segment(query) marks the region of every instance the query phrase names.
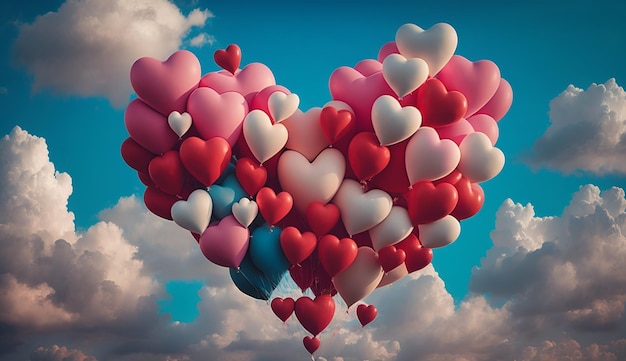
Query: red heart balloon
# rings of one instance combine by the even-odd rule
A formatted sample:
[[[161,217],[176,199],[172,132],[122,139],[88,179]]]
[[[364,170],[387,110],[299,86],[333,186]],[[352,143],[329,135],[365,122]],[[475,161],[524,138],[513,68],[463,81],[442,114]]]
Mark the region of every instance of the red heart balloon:
[[[159,189],[166,193],[173,195],[181,195],[187,173],[180,159],[178,151],[170,150],[159,156],[154,157],[149,164],[148,170],[150,177]]]
[[[339,140],[348,135],[354,130],[353,114],[349,111],[344,109],[338,111],[335,107],[327,106],[322,109],[320,116],[320,124],[323,132],[330,144],[332,145]]]
[[[438,78],[430,78],[421,85],[417,93],[417,107],[420,111],[422,115],[422,125],[425,126],[435,127],[448,125],[456,122],[464,116],[467,110],[468,105],[466,97],[459,91],[448,91],[443,83]]]
[[[229,164],[231,156],[231,147],[225,139],[218,137],[211,138],[206,141],[198,137],[189,137],[183,141],[180,147],[179,156],[186,170],[205,186],[207,187],[213,184],[220,176]]]
[[[356,311],[357,315],[358,318],[363,327],[370,323],[376,318],[377,314],[377,310],[375,306],[371,305],[359,304]]]
[[[406,193],[406,198],[408,206],[408,211],[410,219],[414,226],[433,222],[446,216],[454,209],[458,201],[458,194],[456,189],[453,185],[446,183],[435,184],[429,181],[420,181],[413,185],[413,189]]]
[[[390,245],[382,248],[378,251],[379,262],[385,272],[389,272],[393,270],[405,262],[406,256],[405,251],[401,249],[397,249],[394,245]]]
[[[484,192],[480,185],[476,183],[471,183],[468,178],[463,177],[454,185],[458,193],[458,202],[456,206],[450,214],[459,220],[466,219],[473,216],[481,209],[484,202]]]
[[[237,161],[235,168],[236,177],[243,188],[250,196],[255,196],[260,189],[264,186],[267,180],[267,170],[257,162],[251,158],[242,158]]]
[[[122,144],[121,149],[121,153],[122,157],[127,164],[132,168],[140,172],[148,173],[148,166],[150,162],[156,155],[143,147],[129,137]]]
[[[406,173],[406,168],[405,157],[407,145],[409,140],[406,140],[388,147],[391,155],[389,164],[378,174],[372,179],[372,183],[381,189],[393,195],[396,195],[404,193],[408,191],[411,184]]]
[[[290,267],[289,272],[291,277],[301,290],[304,293],[308,288],[312,286],[315,275],[314,276],[313,260],[309,257],[297,265]]]
[[[270,226],[274,225],[282,219],[289,213],[293,206],[293,199],[289,193],[285,191],[276,194],[272,188],[264,187],[257,192],[256,201],[260,212],[263,217]]]
[[[319,201],[315,201],[310,203],[306,211],[306,218],[310,227],[317,236],[320,237],[328,233],[337,223],[340,217],[340,212],[338,207],[331,203],[325,204]]]
[[[360,132],[350,142],[348,150],[348,157],[350,165],[355,174],[360,181],[369,180],[373,177],[378,174],[389,164],[391,155],[388,147],[381,145],[379,140],[374,132]]]
[[[335,311],[335,304],[331,295],[319,295],[314,300],[306,296],[300,297],[295,303],[295,313],[297,318],[305,329],[315,336],[322,332],[331,322]]]
[[[356,258],[358,250],[356,243],[350,238],[342,238],[341,240],[333,235],[329,234],[320,238],[317,251],[320,262],[331,278],[333,277],[338,273],[346,269]]]
[[[156,187],[156,185],[152,179],[151,179],[149,174],[141,172],[137,172],[139,180],[145,185],[148,187]]]
[[[402,250],[406,253],[405,265],[409,273],[422,269],[432,262],[433,254],[431,248],[426,248],[422,246],[418,238],[414,234],[410,234],[407,238],[396,244],[395,247]]]
[[[271,308],[278,318],[285,322],[290,317],[294,310],[295,306],[295,302],[292,298],[288,297],[283,299],[281,298],[274,298],[271,302]]]
[[[241,61],[241,50],[238,45],[234,44],[230,44],[225,50],[221,49],[214,52],[214,59],[217,65],[228,71],[234,75],[237,70]]]
[[[280,235],[280,243],[283,251],[286,257],[289,261],[291,265],[296,265],[303,261],[311,255],[317,246],[317,238],[312,232],[306,232],[302,233],[295,227],[290,226],[283,229]]]
[[[160,217],[165,219],[172,220],[171,212],[171,208],[175,202],[181,200],[175,196],[165,193],[156,188],[152,187],[147,187],[144,193],[144,202],[147,208],[154,214]]]
[[[306,336],[303,338],[303,342],[304,346],[310,354],[313,354],[320,346],[321,342],[318,338],[314,337]]]

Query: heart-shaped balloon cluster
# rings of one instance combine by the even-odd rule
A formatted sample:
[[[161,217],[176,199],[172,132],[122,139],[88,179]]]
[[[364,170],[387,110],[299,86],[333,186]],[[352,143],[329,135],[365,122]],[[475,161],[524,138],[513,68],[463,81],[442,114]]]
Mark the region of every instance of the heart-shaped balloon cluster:
[[[124,120],[130,137],[122,144],[122,156],[147,187],[143,198],[149,211],[192,232],[207,260],[230,269],[231,279],[240,290],[251,297],[271,301],[271,308],[283,322],[294,315],[309,334],[302,342],[311,354],[321,345],[317,336],[333,321],[336,293],[350,307],[374,291],[430,264],[433,249],[454,243],[460,233],[460,220],[473,216],[482,206],[485,196],[479,184],[496,176],[504,166],[504,154],[494,146],[498,137],[498,123],[512,103],[512,90],[492,61],[472,62],[455,54],[458,36],[450,25],[441,23],[425,31],[412,23],[399,27],[395,41],[383,45],[377,59],[362,60],[354,67],[340,67],[331,74],[329,84],[332,100],[322,107],[300,111],[298,96],[276,83],[272,72],[264,64],[252,63],[239,70],[241,51],[236,44],[215,52],[214,59],[223,70],[202,75],[198,59],[188,51],[177,51],[164,62],[151,58],[141,58],[133,64],[129,78],[138,97],[127,106]],[[288,277],[300,288],[297,300],[275,291],[279,283]],[[376,307],[360,304],[356,313],[363,326],[376,318]]]

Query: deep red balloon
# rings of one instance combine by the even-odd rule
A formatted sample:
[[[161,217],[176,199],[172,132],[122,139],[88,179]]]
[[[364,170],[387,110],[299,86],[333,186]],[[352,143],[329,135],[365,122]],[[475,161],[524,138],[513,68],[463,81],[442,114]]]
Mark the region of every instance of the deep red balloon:
[[[482,207],[484,203],[484,192],[480,185],[476,183],[471,183],[467,177],[463,177],[455,184],[458,194],[458,202],[456,206],[450,214],[459,220],[466,219],[476,214]]]
[[[304,328],[313,335],[316,336],[324,330],[329,325],[333,318],[335,310],[335,304],[331,295],[319,295],[314,300],[306,296],[298,298],[295,304],[295,312],[296,316]]]
[[[221,49],[214,52],[214,59],[217,65],[228,71],[234,75],[239,66],[241,61],[241,50],[238,45],[234,44],[230,44],[225,50]]]
[[[187,175],[187,173],[180,159],[178,151],[170,150],[159,156],[154,157],[150,163],[148,168],[150,177],[157,187],[164,192],[173,195],[181,195]]]
[[[462,118],[466,113],[468,104],[465,96],[459,91],[448,91],[443,83],[438,78],[430,78],[421,85],[417,93],[417,107],[420,111],[422,115],[422,125],[425,126],[435,127],[448,125],[454,123]]]
[[[314,251],[317,245],[317,237],[311,232],[307,232],[301,233],[296,227],[290,226],[283,229],[280,235],[280,242],[283,252],[291,265],[296,265],[308,258]]]
[[[175,196],[165,193],[156,188],[152,187],[147,187],[144,193],[144,202],[147,208],[154,214],[160,217],[165,219],[172,220],[171,213],[171,208],[175,202],[181,200]]]
[[[229,164],[231,156],[231,149],[229,143],[224,139],[220,137],[216,137],[206,140],[206,141],[198,137],[191,137],[184,140],[180,147],[179,155],[182,162],[187,171],[205,186],[207,187],[213,184],[220,176]]]
[[[406,171],[405,156],[408,139],[399,143],[389,146],[389,150],[391,155],[389,163],[383,170],[372,179],[371,183],[375,184],[377,187],[393,195],[398,195],[406,192],[409,190],[410,184]]]
[[[310,227],[317,236],[320,237],[328,233],[337,223],[340,217],[340,212],[338,207],[331,203],[325,204],[319,201],[315,201],[310,203],[306,210],[306,218]]]
[[[323,132],[330,144],[333,145],[339,140],[349,135],[354,129],[354,119],[352,113],[347,110],[338,110],[332,106],[328,106],[323,108],[320,114],[320,124]]]
[[[405,262],[406,258],[406,254],[404,250],[396,248],[393,244],[382,248],[378,251],[379,262],[385,272],[389,272],[393,270]]]
[[[264,186],[267,180],[267,170],[256,161],[251,158],[242,158],[237,161],[235,168],[236,177],[244,190],[251,196],[255,196],[260,189]]]
[[[446,183],[435,184],[429,181],[420,181],[413,185],[413,188],[406,195],[409,216],[414,226],[433,222],[446,216],[454,209],[458,201],[458,194],[456,189],[453,185]]]
[[[319,338],[314,337],[306,336],[303,339],[303,344],[304,346],[310,354],[314,354],[320,346],[321,342]]]
[[[293,312],[295,307],[295,301],[290,296],[286,298],[274,298],[271,302],[271,308],[277,317],[284,322],[286,322]]]
[[[156,187],[156,185],[152,179],[151,179],[149,174],[140,172],[137,172],[139,180],[145,185],[148,187]]]
[[[422,246],[418,238],[413,234],[411,234],[400,242],[395,245],[396,248],[403,250],[406,254],[405,264],[409,273],[422,269],[432,262],[433,254],[431,248],[426,248]]]
[[[344,238],[340,239],[333,235],[329,234],[319,238],[317,251],[318,257],[320,262],[329,275],[333,277],[338,273],[346,269],[356,258],[358,250],[356,243],[350,238]]]
[[[359,321],[363,327],[370,323],[376,318],[377,314],[377,308],[373,305],[371,305],[359,304],[356,311]]]
[[[140,172],[144,173],[148,173],[148,166],[150,162],[156,155],[143,147],[129,137],[122,144],[120,149],[122,157],[127,164],[132,168]]]
[[[289,272],[291,277],[298,287],[304,292],[313,285],[315,269],[314,268],[314,261],[310,258],[308,258],[298,264],[293,266],[289,268]]]
[[[351,141],[348,150],[348,159],[351,167],[358,179],[364,181],[369,180],[373,177],[381,172],[389,164],[391,156],[389,148],[380,144],[380,142],[374,132],[361,132],[354,136]]]
[[[282,219],[289,213],[293,206],[293,199],[289,193],[285,191],[276,194],[272,188],[264,187],[257,192],[256,201],[259,211],[265,220],[270,226],[274,225]]]

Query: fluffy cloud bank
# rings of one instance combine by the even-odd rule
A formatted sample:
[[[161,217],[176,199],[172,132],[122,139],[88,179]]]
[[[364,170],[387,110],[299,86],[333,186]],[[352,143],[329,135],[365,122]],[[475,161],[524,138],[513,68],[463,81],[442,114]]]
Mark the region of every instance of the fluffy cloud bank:
[[[136,196],[122,198],[113,208],[101,211],[100,221],[82,233],[76,230],[66,202],[71,192],[71,177],[56,170],[49,158],[45,141],[17,127],[0,141],[0,292],[0,359],[107,361],[206,360],[208,355],[218,360],[278,360],[308,357],[300,342],[306,334],[293,317],[285,325],[273,315],[267,303],[250,299],[233,287],[225,269],[213,265],[202,257],[194,240],[177,226],[149,214]],[[602,190],[590,185],[581,187],[559,216],[537,217],[531,204],[524,206],[507,199],[500,207],[491,236],[494,244],[472,276],[470,287],[473,292],[457,307],[434,268],[430,267],[376,291],[366,301],[378,307],[379,317],[364,329],[355,320],[354,309],[337,308],[336,319],[321,336],[322,344],[316,355],[318,361],[386,360],[467,361],[500,360],[548,361],[552,360],[615,361],[626,358],[626,339],[624,305],[626,298],[626,200],[622,188]],[[203,279],[197,319],[189,323],[171,322],[166,314],[160,314],[156,301],[166,298],[162,287],[168,279]],[[279,286],[282,297],[297,291]]]
[[[50,88],[64,94],[87,96],[105,96],[115,106],[120,107],[128,101],[131,91],[128,76],[131,64],[140,57],[147,56],[164,59],[183,45],[200,46],[214,41],[211,35],[202,32],[187,40],[193,29],[203,27],[212,15],[208,10],[195,9],[185,16],[176,5],[166,0],[120,0],[110,1],[88,0],[67,0],[58,10],[38,17],[30,24],[22,24],[13,50],[16,62],[26,68],[34,77],[34,89]]]
[[[532,149],[533,153],[528,161],[534,166],[551,168],[567,174],[579,171],[583,171],[602,175],[607,173],[626,174],[626,109],[626,93],[622,87],[618,85],[615,79],[610,79],[603,84],[592,84],[586,91],[571,85],[557,97],[551,101],[549,115],[551,124],[544,134],[537,140]]]

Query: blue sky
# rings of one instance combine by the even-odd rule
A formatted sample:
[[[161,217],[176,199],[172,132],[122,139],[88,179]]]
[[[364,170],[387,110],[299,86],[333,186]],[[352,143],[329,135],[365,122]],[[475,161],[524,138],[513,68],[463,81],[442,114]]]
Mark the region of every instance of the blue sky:
[[[618,341],[626,339],[623,313],[626,283],[620,277],[595,279],[576,266],[580,258],[566,256],[578,235],[554,218],[570,225],[580,221],[589,239],[612,240],[617,255],[626,247],[623,193],[612,194],[611,187],[626,187],[626,114],[626,100],[622,87],[626,80],[626,26],[623,21],[626,6],[609,1],[485,2],[317,2],[305,5],[288,2],[155,2],[153,7],[167,10],[164,22],[171,28],[154,28],[164,41],[155,41],[125,32],[124,27],[115,27],[113,11],[128,11],[127,7],[96,1],[70,1],[59,10],[64,1],[27,4],[11,0],[0,5],[0,103],[4,108],[0,131],[8,148],[24,136],[25,152],[7,150],[3,157],[6,204],[0,213],[3,239],[14,239],[10,229],[23,227],[22,238],[63,238],[79,253],[96,244],[99,232],[121,230],[120,250],[130,244],[138,250],[134,258],[124,259],[145,287],[148,303],[165,307],[142,308],[142,316],[166,317],[168,309],[180,322],[199,315],[177,334],[165,320],[143,346],[124,341],[123,333],[112,336],[123,322],[107,318],[102,330],[80,317],[88,309],[72,310],[65,301],[53,301],[50,309],[67,311],[69,321],[22,323],[0,313],[0,329],[17,329],[15,343],[2,345],[1,360],[31,355],[31,360],[46,360],[54,343],[80,361],[80,353],[99,360],[164,359],[168,356],[194,360],[196,350],[214,350],[229,358],[247,352],[269,355],[267,348],[289,343],[297,347],[285,349],[301,352],[300,340],[279,329],[257,339],[241,332],[243,321],[204,315],[207,307],[227,306],[228,295],[235,293],[201,255],[193,255],[193,241],[141,212],[143,186],[121,158],[119,148],[127,134],[122,117],[129,93],[128,70],[139,49],[164,58],[178,48],[190,49],[200,59],[203,74],[217,70],[212,53],[234,42],[242,48],[242,64],[261,62],[271,68],[278,83],[299,95],[302,110],[329,102],[328,78],[334,69],[376,56],[381,45],[393,40],[398,27],[408,22],[427,28],[441,21],[453,25],[459,37],[456,53],[471,60],[492,59],[513,88],[514,104],[500,123],[498,146],[506,155],[506,165],[497,177],[483,184],[487,201],[478,215],[461,223],[461,236],[453,245],[434,251],[434,269],[385,293],[371,295],[379,307],[378,329],[359,334],[359,341],[347,345],[369,344],[359,350],[334,340],[319,357],[407,359],[406,336],[397,348],[382,332],[391,328],[393,317],[382,313],[396,303],[384,298],[394,291],[406,296],[406,303],[425,301],[415,290],[428,290],[456,306],[450,312],[461,321],[467,306],[480,309],[492,331],[475,348],[462,346],[472,343],[457,335],[454,358],[475,360],[540,357],[541,352],[569,352],[573,340],[590,360],[590,345],[599,345],[601,352],[625,355]],[[559,313],[533,309],[531,313],[548,330],[507,350],[501,343],[488,343],[505,320],[519,322],[520,327],[505,332],[520,340],[526,325],[520,316],[530,297],[552,289],[537,278],[502,286],[496,274],[515,276],[514,268],[496,268],[497,252],[510,255],[508,265],[540,258],[548,249],[549,240],[564,252],[552,259],[555,268],[574,266],[572,297],[589,301],[578,308],[569,308],[567,299],[545,307],[564,311],[560,316],[584,313],[592,316],[601,308],[608,310],[605,323],[596,320],[597,334],[575,322],[560,329]],[[71,177],[72,188],[65,209],[62,180],[32,181],[32,189],[19,186],[7,172],[16,169],[35,169],[38,158]],[[7,260],[0,273],[14,275],[15,283],[3,280],[5,290],[24,284],[24,294],[45,294],[42,283],[58,291],[51,280],[25,281]],[[177,264],[174,256],[164,256],[169,240],[152,247],[148,239],[162,229],[184,248],[178,260],[195,264]],[[583,282],[604,282],[615,290],[590,299]],[[93,30],[73,27],[69,14],[94,17]],[[51,209],[58,213],[73,212],[74,220],[66,227],[43,207],[58,199]],[[250,321],[252,327],[274,320],[268,305],[256,303],[257,310],[270,316]],[[450,359],[445,347],[433,347],[423,359]],[[216,336],[206,342],[183,340],[190,330]],[[30,200],[29,212],[13,208],[10,194]],[[36,18],[49,12],[54,32],[45,32]],[[182,295],[192,290],[203,299],[195,310]],[[200,34],[213,40],[194,47],[190,40]],[[160,349],[150,348],[166,335],[175,339]],[[199,324],[212,321],[233,325],[227,330]],[[123,19],[137,26],[152,26],[124,13]],[[83,68],[106,69],[93,79]],[[86,324],[91,331],[85,337],[73,337]],[[607,213],[611,217],[595,223],[590,217]],[[44,139],[49,154],[42,154],[39,139]],[[207,304],[208,295],[220,295],[215,304]],[[606,227],[618,230],[619,235],[605,235]],[[542,340],[558,345],[548,351]],[[591,262],[604,262],[588,251]],[[340,335],[351,324],[335,327]],[[185,299],[168,299],[168,291]],[[15,133],[15,125],[30,135]],[[104,279],[116,273],[102,270]],[[450,317],[439,325],[453,324]],[[414,329],[404,323],[398,329]],[[583,210],[585,204],[598,206]]]

